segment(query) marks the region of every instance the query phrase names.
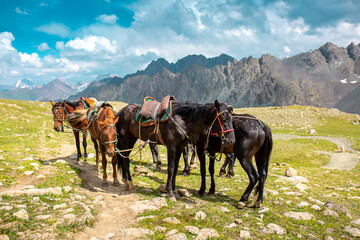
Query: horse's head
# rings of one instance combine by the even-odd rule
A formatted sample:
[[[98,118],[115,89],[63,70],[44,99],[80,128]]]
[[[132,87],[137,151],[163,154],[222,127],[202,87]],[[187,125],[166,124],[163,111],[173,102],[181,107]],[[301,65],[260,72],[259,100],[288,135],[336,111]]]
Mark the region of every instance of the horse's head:
[[[102,143],[105,147],[107,156],[109,157],[113,157],[115,145],[117,141],[117,136],[116,125],[117,121],[118,123],[119,117],[118,117],[114,119],[107,119],[104,121],[98,121],[102,134]]]
[[[63,126],[63,122],[65,121],[66,115],[66,102],[57,102],[55,103],[51,101],[50,102],[52,105],[52,111],[54,123],[54,130],[58,132],[62,131],[62,132],[64,131]]]
[[[218,100],[215,100],[216,114],[216,118],[214,121],[212,130],[213,129],[222,139],[222,143],[224,147],[228,147],[232,146],[235,142],[235,135],[233,125],[233,119],[231,114],[230,109],[226,102],[224,103],[219,103]]]

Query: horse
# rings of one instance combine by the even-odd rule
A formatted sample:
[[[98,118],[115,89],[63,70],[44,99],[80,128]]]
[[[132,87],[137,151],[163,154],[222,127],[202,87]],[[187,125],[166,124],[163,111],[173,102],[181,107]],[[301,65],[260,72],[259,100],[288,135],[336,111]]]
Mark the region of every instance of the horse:
[[[198,193],[203,196],[206,188],[206,181],[205,156],[204,154],[206,149],[210,155],[209,170],[211,177],[211,186],[209,190],[209,194],[215,194],[214,168],[215,154],[216,152],[229,153],[234,153],[236,157],[247,174],[250,182],[248,186],[237,204],[237,208],[243,208],[256,184],[258,183],[257,189],[258,197],[253,206],[257,208],[260,207],[263,200],[263,195],[265,183],[267,177],[270,158],[273,145],[271,129],[267,125],[253,116],[248,114],[232,114],[233,120],[233,124],[235,131],[235,144],[230,147],[226,147],[222,148],[220,138],[216,136],[209,136],[207,147],[205,150],[206,137],[204,134],[197,140],[196,147],[200,163],[201,181],[201,187]],[[257,171],[253,165],[252,159],[254,155],[257,168]]]
[[[193,103],[184,103],[172,101],[172,110],[168,120],[164,122],[158,122],[158,125],[153,125],[140,128],[139,124],[135,118],[140,107],[135,104],[129,104],[119,111],[116,115],[119,119],[116,126],[119,137],[117,145],[119,151],[117,155],[118,162],[122,169],[122,177],[126,190],[130,190],[134,189],[129,168],[129,155],[135,143],[138,139],[145,140],[150,140],[155,143],[167,146],[168,170],[168,174],[166,188],[169,197],[171,201],[177,201],[174,194],[176,177],[180,156],[189,141],[193,142],[203,130],[211,126],[222,138],[222,142],[225,147],[233,145],[235,141],[235,136],[232,124],[232,116],[229,111],[226,103],[219,103],[216,99],[214,103],[201,104]]]
[[[107,177],[107,159],[105,153],[111,159],[114,155],[114,151],[117,140],[117,134],[115,125],[118,121],[118,117],[115,119],[115,114],[112,106],[108,103],[104,103],[98,102],[101,104],[98,104],[88,110],[85,117],[87,117],[88,123],[87,129],[89,130],[91,138],[93,142],[96,153],[96,166],[99,172],[99,147],[101,154],[102,158],[103,178],[102,186],[108,186]],[[113,170],[114,186],[120,186],[117,176],[116,167],[117,163],[116,159],[112,159]]]
[[[88,108],[87,104],[84,100],[74,101],[76,102],[71,102],[64,100],[62,103],[61,101],[55,103],[51,101],[50,102],[52,105],[52,111],[54,123],[54,130],[58,132],[64,132],[64,121],[68,122],[73,132],[75,139],[77,151],[77,155],[76,162],[79,162],[81,157],[80,142],[79,137],[79,132],[82,131],[83,133],[83,137],[84,159],[84,163],[87,163],[87,151],[86,153],[87,141],[86,139],[87,135],[87,122],[81,122],[68,118],[70,114],[75,112],[77,110]]]
[[[234,171],[233,169],[235,161],[235,157],[234,153],[229,153],[231,154],[225,154],[226,157],[224,163],[220,169],[219,175],[220,177],[224,175],[226,174],[226,178],[227,177],[230,178],[234,176]],[[228,171],[227,175],[226,172],[226,168],[228,165]]]

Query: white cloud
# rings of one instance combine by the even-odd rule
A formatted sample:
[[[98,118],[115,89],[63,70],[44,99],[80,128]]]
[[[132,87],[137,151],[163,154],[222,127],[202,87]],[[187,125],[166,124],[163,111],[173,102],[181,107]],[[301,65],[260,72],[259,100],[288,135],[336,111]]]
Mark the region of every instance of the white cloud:
[[[111,41],[108,39],[102,36],[87,36],[83,38],[77,38],[73,40],[68,41],[65,45],[65,49],[67,50],[68,55],[85,55],[102,56],[106,57],[110,55],[113,55],[117,53],[117,45],[115,40]]]
[[[36,28],[35,29],[35,30],[46,33],[50,35],[55,35],[63,38],[68,37],[69,37],[71,32],[69,28],[63,24],[61,23],[51,23],[49,24],[43,25]]]
[[[63,41],[57,41],[56,44],[56,49],[59,50],[63,49],[65,44],[64,43]]]
[[[45,51],[50,50],[50,48],[47,43],[42,43],[37,47],[38,51],[42,52]]]
[[[30,66],[40,67],[42,66],[40,58],[38,54],[36,53],[29,54],[27,53],[22,53],[20,52],[19,54],[21,62],[27,64],[32,65]]]
[[[110,24],[115,24],[118,19],[118,18],[115,14],[109,15],[104,14],[99,16],[96,19],[97,21]]]
[[[29,13],[25,10],[21,10],[20,7],[16,7],[15,10],[16,13],[25,15],[29,15]]]
[[[1,32],[0,35],[0,49],[9,50],[15,50],[12,46],[11,42],[15,40],[15,39],[12,33],[8,32]]]
[[[292,51],[291,50],[288,46],[284,46],[284,52],[288,54]]]

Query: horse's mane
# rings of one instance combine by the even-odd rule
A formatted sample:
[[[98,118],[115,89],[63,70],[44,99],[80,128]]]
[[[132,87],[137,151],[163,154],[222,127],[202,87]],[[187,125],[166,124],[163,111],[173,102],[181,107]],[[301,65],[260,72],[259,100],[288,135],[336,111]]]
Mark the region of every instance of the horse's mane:
[[[85,118],[86,120],[87,111],[89,110],[85,109],[81,109],[79,110],[75,110],[74,112],[67,115],[66,120],[68,120],[70,122],[80,122],[84,120]]]
[[[247,118],[251,118],[256,119],[256,117],[250,114],[240,114],[232,113],[232,116],[235,117],[242,118],[240,117]]]
[[[209,111],[214,110],[215,110],[215,105],[212,103],[201,104],[195,103],[183,102],[185,103],[178,102],[174,102],[172,105],[172,110],[174,115],[178,114],[182,116],[183,118],[187,119],[187,123],[185,124],[190,124],[191,122],[195,122],[203,118],[208,118],[209,114]]]
[[[80,104],[80,101],[74,102],[72,102],[66,101],[66,104],[70,106],[74,109],[76,109],[76,106],[77,108]]]

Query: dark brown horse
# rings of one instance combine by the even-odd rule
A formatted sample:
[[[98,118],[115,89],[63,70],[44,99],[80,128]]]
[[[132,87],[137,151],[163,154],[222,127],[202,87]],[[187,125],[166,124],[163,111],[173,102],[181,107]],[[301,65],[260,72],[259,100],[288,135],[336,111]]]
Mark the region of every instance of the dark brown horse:
[[[90,133],[94,146],[96,153],[96,165],[99,172],[99,147],[101,154],[102,158],[103,178],[102,186],[108,186],[107,177],[107,159],[105,155],[111,158],[114,156],[114,149],[117,139],[117,134],[115,125],[118,121],[118,116],[116,119],[114,112],[111,105],[107,103],[104,103],[97,108],[91,107],[87,112],[88,120],[89,122],[87,127]],[[116,167],[117,163],[116,158],[112,158],[113,171],[114,185],[119,187],[119,182],[117,176]]]
[[[228,110],[228,106],[224,103],[219,103],[216,99],[215,103],[202,104],[173,102],[171,118],[167,121],[159,124],[159,135],[154,134],[155,126],[142,127],[139,130],[139,123],[134,119],[139,109],[138,105],[132,104],[128,105],[118,112],[115,116],[119,116],[119,120],[116,125],[119,136],[117,147],[122,153],[117,155],[119,165],[122,169],[122,176],[126,189],[134,189],[129,168],[129,157],[130,151],[122,151],[128,149],[132,149],[138,138],[146,141],[148,139],[158,144],[162,144],[167,147],[168,163],[168,176],[166,185],[166,189],[171,200],[176,200],[174,195],[176,175],[178,169],[179,159],[182,152],[189,141],[194,141],[203,130],[211,126],[222,138],[223,146],[228,147],[235,143],[235,137],[232,124],[232,116]]]
[[[235,130],[235,136],[236,140],[234,145],[229,148],[224,148],[222,153],[234,153],[236,157],[247,174],[250,182],[248,186],[237,205],[238,208],[243,208],[251,193],[256,184],[258,183],[257,192],[258,190],[258,197],[253,207],[259,207],[263,201],[263,195],[266,178],[267,178],[269,162],[273,144],[271,131],[269,127],[262,122],[251,115],[245,114],[233,114],[233,126]],[[210,135],[207,147],[210,156],[209,170],[211,177],[211,187],[209,190],[209,194],[214,194],[215,192],[214,169],[215,153],[221,151],[221,138]],[[202,135],[198,140],[196,146],[200,163],[201,179],[201,187],[199,191],[199,194],[203,195],[206,188],[206,169],[204,144],[206,141],[206,136]],[[251,162],[254,155],[257,168],[257,171]]]
[[[77,150],[77,157],[76,161],[78,162],[80,161],[81,153],[80,147],[79,132],[83,131],[83,138],[84,158],[84,162],[87,162],[87,151],[86,153],[87,141],[86,139],[87,135],[87,123],[76,121],[69,121],[68,116],[73,113],[77,110],[79,110],[87,108],[86,102],[82,101],[70,102],[65,100],[62,102],[56,102],[56,103],[49,101],[52,105],[52,111],[54,123],[54,130],[58,132],[64,132],[64,122],[68,122],[72,130],[75,137],[76,146]]]

